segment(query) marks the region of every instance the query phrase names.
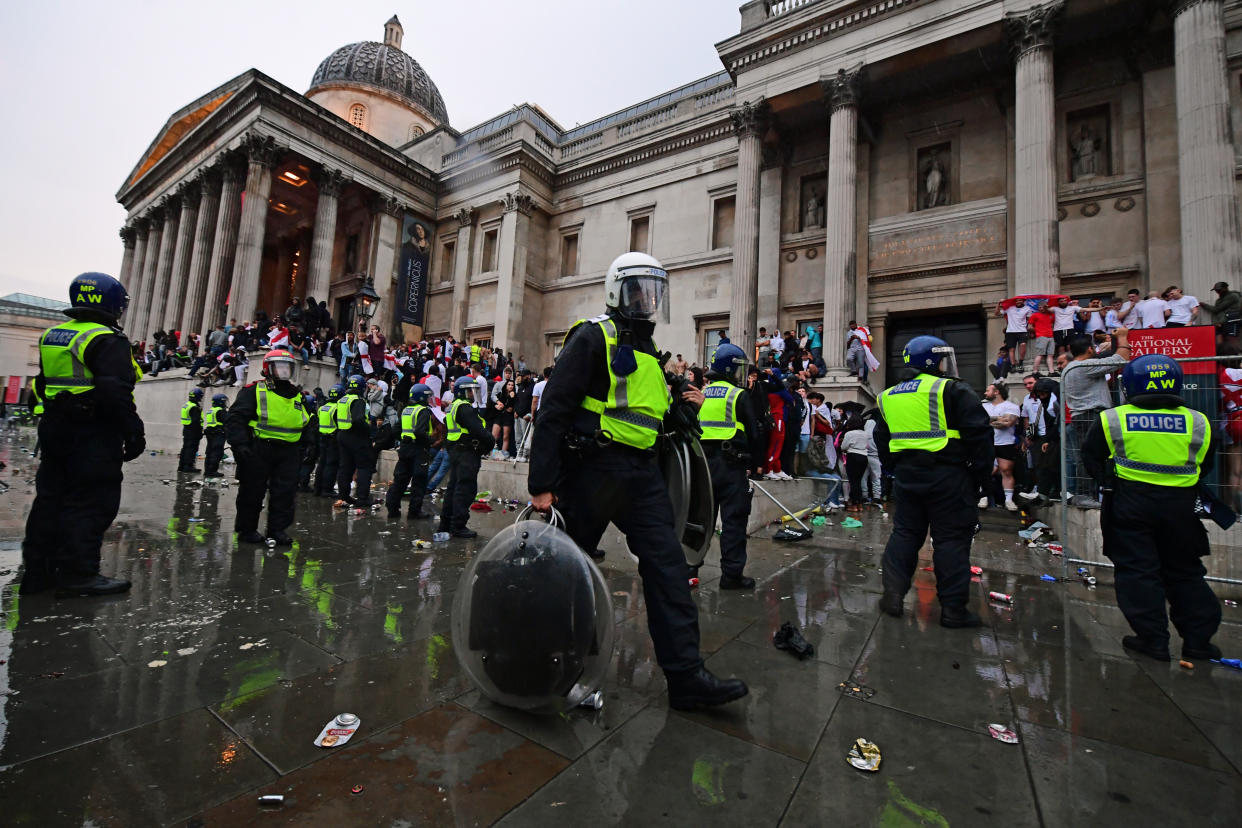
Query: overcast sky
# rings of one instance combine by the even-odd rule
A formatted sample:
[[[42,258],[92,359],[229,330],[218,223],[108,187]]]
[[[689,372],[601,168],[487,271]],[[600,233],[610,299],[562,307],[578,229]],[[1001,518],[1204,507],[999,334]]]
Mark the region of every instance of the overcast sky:
[[[303,93],[320,61],[337,47],[361,40],[382,40],[383,23],[396,12],[405,30],[403,48],[418,61],[441,89],[454,128],[464,129],[522,102],[537,103],[567,129],[722,69],[713,44],[738,32],[740,0],[558,0],[327,1],[215,0],[211,3],[47,0],[39,3],[0,2],[0,98],[9,110],[0,133],[0,252],[0,295],[16,291],[62,299],[73,276],[88,269],[118,273],[123,248],[117,233],[126,215],[113,196],[171,113],[251,66]]]

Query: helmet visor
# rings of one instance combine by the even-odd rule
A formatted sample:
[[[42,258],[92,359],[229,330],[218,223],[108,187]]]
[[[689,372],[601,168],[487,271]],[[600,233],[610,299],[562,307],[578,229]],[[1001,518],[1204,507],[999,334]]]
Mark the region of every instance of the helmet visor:
[[[748,370],[748,364],[746,360],[741,358],[735,358],[731,366],[728,370],[726,376],[733,384],[739,387],[744,387],[747,378]]]
[[[668,324],[669,318],[667,287],[667,277],[644,274],[625,277],[621,285],[618,311],[627,318],[649,321],[659,324]]]
[[[288,360],[274,360],[269,365],[269,375],[274,379],[280,381],[288,381],[292,379],[294,367],[293,363]]]
[[[954,347],[945,345],[932,348],[933,355],[939,358],[939,370],[941,376],[958,378],[959,376]]]

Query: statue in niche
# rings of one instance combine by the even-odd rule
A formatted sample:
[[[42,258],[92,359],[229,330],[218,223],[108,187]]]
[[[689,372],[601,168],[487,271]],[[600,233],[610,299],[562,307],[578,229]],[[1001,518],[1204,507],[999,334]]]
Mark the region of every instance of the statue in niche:
[[[942,151],[947,147],[943,145],[927,149],[920,165],[920,190],[917,209],[928,209],[949,204],[950,198],[948,172],[941,158]]]
[[[1097,173],[1098,167],[1097,159],[1100,142],[1091,130],[1088,124],[1083,122],[1076,135],[1071,138],[1071,151],[1072,155],[1071,168],[1072,180],[1077,181],[1082,179],[1094,177]]]
[[[808,230],[818,228],[823,226],[823,213],[824,209],[823,204],[814,188],[812,188],[806,201],[803,219],[803,230]]]

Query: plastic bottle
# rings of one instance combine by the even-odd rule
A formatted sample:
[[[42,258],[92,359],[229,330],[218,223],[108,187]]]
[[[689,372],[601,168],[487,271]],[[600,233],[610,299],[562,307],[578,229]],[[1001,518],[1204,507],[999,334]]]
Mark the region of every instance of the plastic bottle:
[[[432,541],[436,543],[442,543],[448,541],[450,536],[448,532],[439,531],[441,532],[435,532],[432,536]]]

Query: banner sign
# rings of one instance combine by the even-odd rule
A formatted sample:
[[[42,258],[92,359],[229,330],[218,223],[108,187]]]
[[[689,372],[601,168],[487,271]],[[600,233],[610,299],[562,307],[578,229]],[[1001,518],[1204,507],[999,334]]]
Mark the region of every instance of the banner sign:
[[[1133,358],[1149,354],[1161,354],[1178,359],[1197,357],[1211,357],[1216,355],[1215,327],[1210,325],[1172,328],[1157,328],[1137,329],[1129,331],[1129,341]],[[1216,362],[1184,362],[1182,366],[1184,374],[1215,374],[1220,366]]]
[[[398,312],[400,322],[421,327],[424,323],[429,275],[430,228],[407,213],[403,221],[399,262],[397,298],[399,302]]]
[[[14,404],[19,402],[20,398],[22,378],[18,376],[9,376],[8,379],[5,392],[5,404]]]

